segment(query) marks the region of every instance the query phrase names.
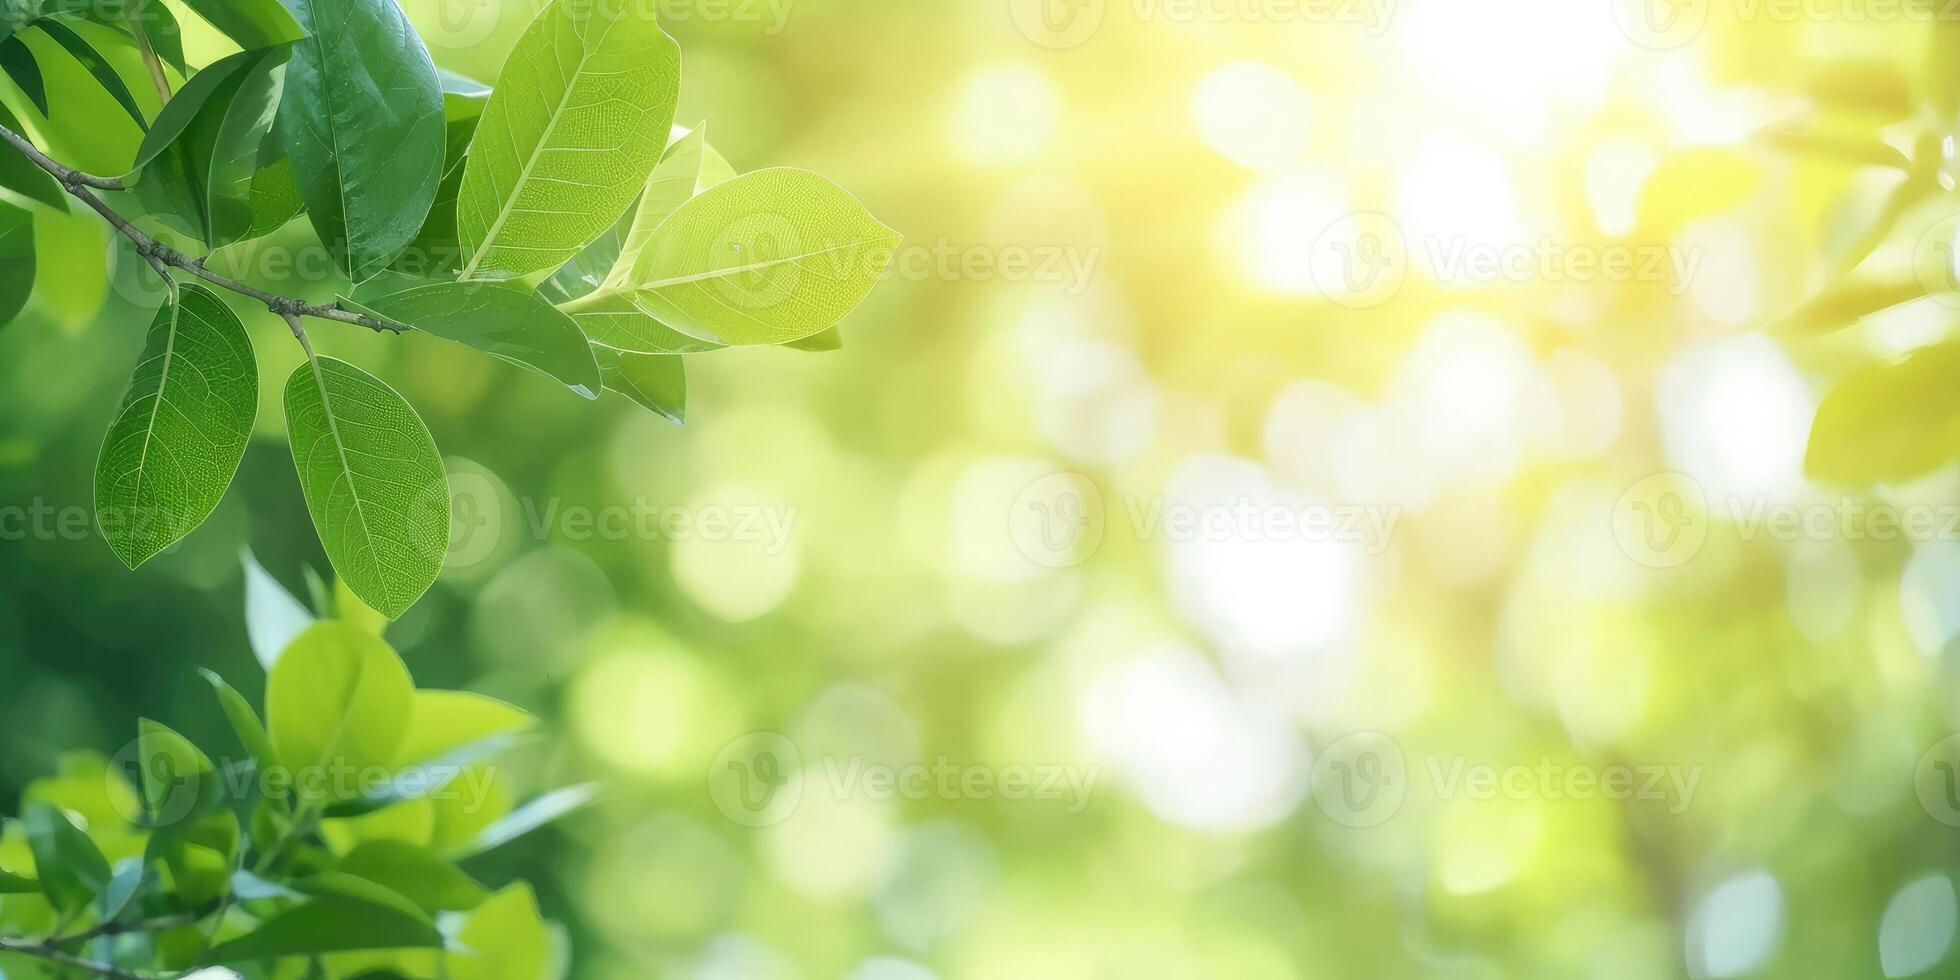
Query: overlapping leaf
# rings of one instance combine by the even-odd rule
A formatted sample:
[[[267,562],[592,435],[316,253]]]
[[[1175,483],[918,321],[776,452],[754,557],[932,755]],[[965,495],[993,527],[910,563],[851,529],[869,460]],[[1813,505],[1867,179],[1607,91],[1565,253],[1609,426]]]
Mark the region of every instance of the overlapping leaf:
[[[213,251],[272,224],[259,212],[265,207],[261,182],[267,137],[280,103],[291,47],[281,46],[238,53],[201,70],[165,107],[140,145],[134,166],[144,171],[137,187],[153,210],[176,214]]]
[[[582,397],[595,399],[602,387],[599,369],[585,337],[573,320],[532,291],[497,282],[461,281],[422,285],[357,303],[343,299],[344,304],[439,337],[462,343],[509,361],[564,384]]]
[[[458,203],[459,236],[467,257],[462,273],[465,278],[513,278],[557,269],[621,218],[660,159],[674,112],[680,62],[678,46],[657,26],[652,0],[627,0],[598,4],[558,0],[532,24],[510,55],[473,140]]]

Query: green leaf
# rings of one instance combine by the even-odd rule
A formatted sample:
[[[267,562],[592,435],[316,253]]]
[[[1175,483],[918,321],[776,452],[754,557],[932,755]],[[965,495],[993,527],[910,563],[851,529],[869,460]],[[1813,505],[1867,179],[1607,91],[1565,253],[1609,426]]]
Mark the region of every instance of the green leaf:
[[[33,25],[44,32],[79,62],[104,90],[108,92],[140,128],[147,128],[149,123],[135,96],[121,74],[95,46],[62,21],[53,19],[42,19]]]
[[[1814,420],[1806,457],[1806,474],[1820,481],[1859,485],[1907,480],[1924,474],[1960,455],[1960,392],[1953,382],[1960,377],[1960,343],[1945,343],[1916,350],[1901,360],[1862,367],[1852,372],[1825,397]]]
[[[557,310],[532,290],[502,283],[462,281],[424,285],[359,303],[344,299],[342,304],[400,324],[489,353],[564,384],[581,397],[596,398],[601,388],[600,372],[583,333],[569,316]]]
[[[665,325],[639,308],[630,293],[598,290],[559,306],[560,310],[570,315],[591,341],[623,351],[648,354],[673,354],[698,353],[721,349],[727,345],[684,334]]]
[[[625,236],[619,252],[601,285],[617,290],[629,285],[640,255],[660,225],[684,204],[712,185],[706,166],[712,150],[706,140],[706,126],[704,122],[671,146],[647,182],[635,209],[632,224]]]
[[[209,965],[373,949],[438,948],[444,944],[442,935],[414,903],[391,890],[354,876],[329,872],[292,885],[309,900],[302,904],[270,916],[251,932],[216,946],[203,959]]]
[[[57,911],[67,914],[86,905],[106,890],[112,877],[111,867],[93,841],[61,809],[44,801],[26,804],[22,815],[42,892]]]
[[[826,352],[842,349],[843,343],[841,331],[834,327],[830,329],[784,345],[788,348],[810,352]]]
[[[266,571],[256,560],[249,549],[241,549],[241,558],[245,582],[245,617],[248,636],[255,656],[264,668],[270,670],[290,641],[314,622],[314,615]]]
[[[183,0],[187,5],[209,23],[233,39],[241,48],[251,49],[300,40],[306,35],[297,20],[276,0]]]
[[[241,53],[221,60],[193,76],[190,82],[165,106],[139,148],[135,165],[144,171],[138,185],[153,210],[167,210],[183,218],[212,251],[247,236],[262,222],[253,200],[267,140],[289,70],[290,45]]]
[[[467,911],[483,903],[490,895],[481,885],[454,865],[422,846],[399,840],[371,840],[359,844],[339,862],[339,871],[388,887],[428,911]]]
[[[456,856],[467,857],[489,851],[589,806],[600,798],[601,792],[598,784],[585,784],[560,788],[538,796],[483,830],[468,844],[461,848]]]
[[[213,688],[222,711],[245,751],[257,762],[261,772],[278,762],[279,757],[259,716],[242,695],[218,674],[207,669],[200,669],[200,673]]]
[[[648,409],[678,424],[685,422],[686,380],[682,357],[624,351],[594,343],[593,350],[599,361],[606,388],[619,393]]]
[[[0,326],[14,320],[26,306],[32,294],[37,267],[32,214],[24,209],[0,201]]]
[[[14,193],[28,201],[44,204],[58,211],[66,211],[68,197],[54,177],[32,162],[26,155],[9,143],[0,143],[0,188]],[[17,133],[23,132],[23,127],[4,105],[0,105],[0,124]]]
[[[471,912],[457,934],[458,951],[449,955],[447,975],[452,980],[538,980],[552,976],[554,955],[551,931],[538,911],[535,895],[528,884],[516,883],[502,890]]]
[[[728,344],[782,344],[808,337],[834,326],[863,300],[888,266],[901,236],[875,220],[848,192],[827,179],[806,171],[780,168],[754,172],[713,187],[685,203],[653,232],[629,277],[635,305],[664,324],[689,335]]]
[[[95,507],[102,533],[120,560],[133,569],[195,529],[216,509],[238,468],[252,430],[258,402],[257,367],[249,340],[237,316],[208,288],[185,282],[155,318],[120,409],[105,437],[96,470]]]
[[[44,117],[50,116],[50,108],[44,78],[30,48],[23,41],[9,33],[0,44],[0,72],[4,72],[22,91]],[[4,24],[0,24],[0,30],[5,30]]]
[[[37,880],[0,869],[0,895],[37,894],[41,893],[41,886]]]
[[[622,0],[610,4],[557,0],[525,31],[506,63],[471,146],[458,206],[459,235],[467,257],[463,278],[511,278],[555,270],[600,235],[624,214],[661,157],[672,121],[679,82],[680,49],[656,24],[654,0]]]
[[[413,409],[392,388],[350,364],[322,356],[298,367],[284,392],[290,444],[308,507],[327,554],[342,579],[369,605],[391,618],[399,616],[434,583],[447,552],[451,505],[446,477],[433,439]]]
[[[1773,330],[1782,333],[1812,335],[1830,332],[1852,325],[1867,316],[1929,295],[1926,287],[1917,279],[1908,277],[1895,280],[1852,280],[1838,284],[1803,304],[1774,325]]]
[[[210,759],[186,738],[168,727],[149,719],[139,719],[138,758],[146,818],[151,829],[172,832],[187,831],[191,824],[212,812],[222,803],[223,785]]]
[[[407,727],[415,689],[397,653],[379,638],[342,623],[324,622],[314,625],[294,641],[269,674],[266,702],[270,741],[279,761],[295,774],[295,788],[304,799],[329,800],[352,798],[362,789],[351,777],[367,778],[392,764]]]
[[[534,725],[537,721],[532,715],[503,701],[467,691],[422,690],[415,692],[407,729],[394,761],[400,766],[432,762],[468,745],[498,736],[517,733]]]
[[[358,283],[382,269],[415,238],[431,208],[441,178],[445,134],[442,96],[434,65],[426,48],[394,0],[291,0],[296,16],[312,35],[297,47],[288,78],[288,94],[279,112],[279,130],[293,164],[296,181],[319,239],[332,249],[343,271]]]
[[[249,196],[251,224],[240,240],[264,237],[281,229],[305,210],[293,173],[291,160],[285,156],[283,147],[275,137],[267,142],[277,149],[277,159],[266,162],[262,153],[260,167],[252,178]]]

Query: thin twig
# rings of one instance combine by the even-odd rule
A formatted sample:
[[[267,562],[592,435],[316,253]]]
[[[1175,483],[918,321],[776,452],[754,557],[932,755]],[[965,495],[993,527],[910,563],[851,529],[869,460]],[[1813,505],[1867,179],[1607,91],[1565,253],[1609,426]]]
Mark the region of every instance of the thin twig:
[[[113,964],[89,959],[64,952],[45,942],[37,942],[0,938],[0,951],[44,959],[72,968],[119,980],[155,980],[166,975],[142,973],[126,969]]]
[[[139,0],[137,8],[131,11],[126,20],[134,34],[143,60],[148,70],[162,103],[168,103],[172,95],[167,75],[145,25],[149,13]]]
[[[268,292],[207,269],[203,262],[160,242],[139,229],[90,190],[124,190],[128,187],[120,180],[95,176],[70,168],[46,156],[28,140],[4,126],[0,126],[0,138],[20,150],[34,164],[56,178],[68,192],[100,215],[135,246],[137,252],[170,284],[167,267],[175,267],[222,288],[251,298],[265,305],[270,311],[285,317],[311,317],[359,326],[381,333],[402,333],[403,326],[328,305],[317,304]]]

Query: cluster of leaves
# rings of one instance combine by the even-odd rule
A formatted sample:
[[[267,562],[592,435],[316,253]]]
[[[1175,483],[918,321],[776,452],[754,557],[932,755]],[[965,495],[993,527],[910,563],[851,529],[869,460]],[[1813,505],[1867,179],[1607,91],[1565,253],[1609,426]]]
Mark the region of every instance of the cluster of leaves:
[[[1794,154],[1886,174],[1891,188],[1855,231],[1833,245],[1826,286],[1780,321],[1780,333],[1816,339],[1908,303],[1930,300],[1960,308],[1960,197],[1955,196],[1954,140],[1960,135],[1960,72],[1952,68],[1960,50],[1960,25],[1940,19],[1935,25],[1927,85],[1915,86],[1895,64],[1868,62],[1833,63],[1813,73],[1805,82],[1809,111],[1766,134],[1774,145]],[[1928,473],[1960,455],[1960,404],[1950,394],[1960,373],[1960,343],[1948,341],[1921,348],[1900,359],[1856,367],[1825,396],[1814,421],[1806,458],[1807,475],[1824,482],[1858,486],[1908,480]]]
[[[214,510],[236,471],[255,421],[259,377],[245,326],[214,287],[249,297],[284,318],[308,356],[283,389],[289,439],[308,507],[334,569],[369,606],[396,617],[432,585],[448,547],[450,494],[435,443],[414,410],[390,386],[352,364],[314,353],[303,323],[309,317],[398,333],[425,333],[511,361],[590,399],[609,389],[680,422],[686,394],[681,356],[740,344],[836,348],[836,324],[862,301],[889,263],[898,239],[842,188],[811,172],[779,168],[739,175],[707,141],[705,126],[674,126],[681,52],[654,19],[655,0],[555,0],[522,35],[494,88],[439,69],[394,0],[180,0],[241,49],[192,71],[167,0],[0,0],[0,71],[31,108],[32,132],[68,137],[92,125],[48,92],[40,57],[76,58],[143,131],[124,175],[101,178],[58,163],[21,134],[21,123],[0,104],[0,267],[0,323],[20,312],[33,281],[33,209],[86,205],[108,219],[171,286],[103,446],[96,476],[97,521],[117,556],[134,568],[194,529]],[[324,307],[267,292],[209,271],[204,260],[221,248],[278,230],[303,214],[332,256],[346,287]],[[161,105],[150,114],[118,64],[145,64]],[[24,44],[30,34],[53,39],[54,47]]]
[[[552,980],[563,972],[563,940],[539,915],[533,893],[521,882],[492,893],[457,864],[547,823],[591,801],[590,787],[567,787],[513,808],[508,781],[491,760],[525,736],[535,719],[511,705],[468,692],[417,690],[397,653],[374,631],[383,621],[343,590],[336,606],[345,619],[318,620],[247,559],[248,616],[255,650],[268,669],[263,717],[225,679],[206,671],[218,708],[237,736],[236,752],[215,757],[162,723],[143,719],[136,740],[113,760],[82,752],[65,757],[57,774],[27,787],[20,816],[0,829],[0,975],[147,977],[205,968],[255,976]]]

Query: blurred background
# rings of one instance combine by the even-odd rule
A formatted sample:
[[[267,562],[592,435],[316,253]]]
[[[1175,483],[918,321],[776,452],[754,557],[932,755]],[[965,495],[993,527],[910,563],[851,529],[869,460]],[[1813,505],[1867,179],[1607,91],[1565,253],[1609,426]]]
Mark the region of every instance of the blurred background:
[[[1960,66],[1934,53],[1949,24],[1920,0],[1333,0],[667,0],[659,10],[685,53],[680,125],[701,123],[735,167],[805,166],[838,180],[906,238],[887,280],[843,326],[841,351],[738,350],[691,357],[685,429],[610,396],[598,406],[455,345],[315,330],[317,344],[381,374],[425,414],[458,494],[455,549],[438,587],[387,632],[422,686],[476,688],[547,717],[555,737],[508,765],[522,791],[596,778],[608,802],[485,859],[485,878],[529,877],[570,935],[577,978],[1956,976],[1956,690],[1948,643],[1960,630],[1960,470],[1853,494],[1806,480],[1802,458],[1819,398],[1845,371],[1949,336],[1956,311],[1938,295],[1818,336],[1778,328],[1861,256],[1917,269],[1956,206],[1945,190],[1880,223],[1904,170],[1885,155],[1918,150]],[[244,630],[241,548],[297,595],[329,568],[311,532],[268,383],[256,441],[219,513],[172,552],[129,574],[87,526],[93,462],[154,304],[95,219],[37,222],[43,259],[34,307],[0,339],[0,805],[78,746],[113,753],[149,715],[212,745],[230,739],[193,667],[217,668],[254,699],[264,684]],[[537,0],[403,0],[441,66],[488,81],[538,8]],[[301,356],[274,318],[247,311],[266,379],[284,377]],[[261,276],[256,256],[305,242],[304,224],[219,260]],[[1865,533],[1871,507],[1933,517],[1917,534]]]

